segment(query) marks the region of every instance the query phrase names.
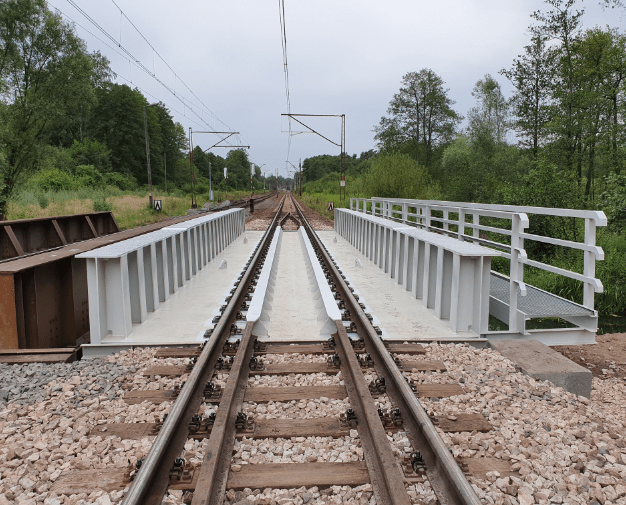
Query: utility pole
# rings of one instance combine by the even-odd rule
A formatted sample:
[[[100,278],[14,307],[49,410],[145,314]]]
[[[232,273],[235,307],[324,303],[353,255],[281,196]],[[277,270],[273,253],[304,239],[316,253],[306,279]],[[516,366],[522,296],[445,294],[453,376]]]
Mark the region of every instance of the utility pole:
[[[166,160],[166,153],[164,153],[164,162],[165,180],[165,190],[167,194],[167,177]]]
[[[299,165],[299,196],[302,196],[302,165],[301,160],[300,158]]]
[[[228,136],[221,139],[215,144],[203,151],[207,153],[213,148],[217,147],[228,148],[250,148],[250,146],[230,145],[224,145],[220,144],[232,136],[238,134],[239,132],[196,131],[195,133],[210,134],[223,134]],[[192,163],[191,178],[192,176],[192,208],[197,208],[197,201],[194,205],[195,197],[195,170],[193,164],[192,149],[192,127],[189,128],[190,150],[190,163]],[[213,196],[211,182],[211,165],[209,161],[210,175],[210,200],[213,200]],[[226,173],[225,175],[225,181],[226,179]]]
[[[213,201],[212,181],[211,170],[211,162],[209,162],[209,172],[210,190],[210,201]]]
[[[195,194],[195,168],[193,156],[193,148],[192,129],[193,128],[189,127],[189,146],[190,150],[189,154],[191,174],[192,195],[192,199],[191,208],[196,210],[197,206],[197,202]]]
[[[306,128],[308,131],[297,132],[300,133],[313,133],[319,136],[340,148],[341,165],[340,184],[339,192],[340,196],[340,201],[346,200],[346,189],[345,160],[345,153],[346,149],[345,145],[345,114],[339,115],[315,114],[297,114],[287,113],[280,116],[287,116]],[[321,134],[295,117],[324,117],[341,118],[341,140],[339,144]],[[292,133],[290,129],[289,133]]]
[[[146,143],[146,147],[147,167],[148,173],[149,195],[149,205],[152,210],[153,207],[153,196],[151,178],[150,154],[149,149],[149,142],[147,124],[147,120],[146,105],[143,109],[144,117],[145,137]]]
[[[254,167],[254,163],[250,163],[250,185],[251,195],[252,197],[253,189],[253,178],[255,171]]]

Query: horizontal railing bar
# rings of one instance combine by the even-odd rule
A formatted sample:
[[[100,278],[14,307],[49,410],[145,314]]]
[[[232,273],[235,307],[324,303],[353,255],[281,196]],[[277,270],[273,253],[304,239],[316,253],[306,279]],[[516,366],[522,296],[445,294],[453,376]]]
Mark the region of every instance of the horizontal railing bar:
[[[598,225],[602,226],[606,226],[606,215],[601,211],[555,208],[538,207],[530,206],[522,206],[502,205],[475,203],[466,203],[432,200],[434,201],[415,200],[384,198],[374,197],[370,199],[373,202],[382,202],[386,201],[395,205],[401,205],[405,203],[411,205],[431,206],[455,207],[463,209],[472,209],[477,211],[484,210],[502,211],[516,213],[522,212],[527,213],[566,217],[588,218],[598,221]]]
[[[601,247],[583,243],[548,237],[525,233],[520,233],[520,237],[530,240],[537,241],[554,245],[566,247],[586,251],[593,252],[598,259],[603,259],[604,255]]]
[[[522,259],[521,262],[529,266],[532,266],[544,270],[576,280],[586,283],[594,285],[595,292],[603,292],[603,287],[601,282],[599,279],[574,272],[542,263],[534,260]]]

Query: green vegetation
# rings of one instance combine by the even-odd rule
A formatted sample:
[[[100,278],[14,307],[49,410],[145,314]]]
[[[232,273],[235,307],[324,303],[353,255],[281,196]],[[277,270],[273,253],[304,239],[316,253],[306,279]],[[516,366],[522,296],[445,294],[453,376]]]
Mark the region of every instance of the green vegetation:
[[[602,210],[607,214],[609,226],[598,230],[597,243],[605,250],[605,260],[596,263],[596,275],[603,283],[605,292],[596,296],[596,307],[602,315],[626,315],[626,127],[623,119],[626,109],[626,35],[611,27],[583,29],[583,0],[546,0],[546,9],[531,14],[530,41],[508,68],[498,72],[514,85],[513,96],[505,97],[497,79],[490,74],[477,81],[472,92],[476,104],[468,113],[465,129],[458,127],[463,117],[457,112],[441,77],[428,68],[404,74],[399,90],[390,101],[387,113],[374,128],[378,151],[345,158],[347,197],[381,196],[565,208]],[[318,156],[304,161],[304,195],[323,208],[339,194],[340,156]],[[581,252],[527,241],[526,246],[531,259],[583,273],[583,256]],[[525,268],[525,279],[531,284],[576,301],[582,302],[582,283],[533,268]],[[580,242],[584,236],[583,224],[572,219],[536,218],[531,218],[531,233]],[[508,274],[508,261],[494,261],[494,268]]]
[[[38,189],[20,191],[9,203],[7,219],[21,219],[103,211],[112,211],[121,229],[127,229],[167,219],[168,217],[185,215],[190,207],[191,200],[189,195],[180,190],[174,190],[168,193],[162,192],[155,193],[155,198],[163,201],[163,209],[160,213],[148,208],[148,193],[142,190],[124,191],[111,187],[104,189],[82,187],[76,190],[42,191]],[[249,197],[249,191],[231,191],[227,193],[214,191],[216,201],[235,200]],[[209,200],[209,194],[200,194],[197,199],[204,202]]]
[[[145,113],[149,138],[152,181],[155,192],[178,191],[187,195],[192,193],[188,147],[183,126],[175,122],[163,103],[150,104],[139,90],[114,83],[108,60],[98,52],[88,53],[84,41],[77,36],[72,26],[50,10],[44,0],[6,0],[0,3],[0,219],[13,214],[10,208],[33,192],[40,207],[45,209],[53,200],[47,193],[96,191],[100,194],[92,200],[94,208],[106,209],[111,206],[104,200],[118,191],[147,193],[148,183],[144,123]],[[250,186],[250,163],[244,150],[231,150],[225,158],[205,153],[196,146],[193,155],[196,165],[196,194],[209,193],[208,161],[212,162],[212,175],[216,190],[225,191],[223,168],[228,167],[228,189],[247,190]],[[252,186],[257,190],[263,187],[260,170],[257,166]]]

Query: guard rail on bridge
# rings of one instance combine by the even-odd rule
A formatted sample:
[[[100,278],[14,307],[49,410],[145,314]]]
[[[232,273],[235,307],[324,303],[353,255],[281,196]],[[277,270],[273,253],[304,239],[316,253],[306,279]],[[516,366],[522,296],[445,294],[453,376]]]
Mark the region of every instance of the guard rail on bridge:
[[[594,308],[594,294],[603,292],[602,282],[595,277],[595,260],[604,260],[604,252],[596,243],[596,228],[607,224],[606,215],[600,211],[544,208],[540,207],[497,205],[421,200],[374,198],[369,199],[351,198],[350,205],[351,210],[382,218],[437,234],[444,235],[497,250],[510,261],[509,276],[491,271],[489,286],[489,313],[509,326],[507,331],[481,331],[482,335],[491,338],[510,338],[516,336],[538,339],[550,345],[594,342],[597,329],[598,315]],[[582,305],[524,283],[524,269],[526,265],[582,282],[583,296]],[[582,251],[584,258],[583,273],[567,270],[529,258],[525,246],[525,240]],[[584,239],[580,242],[527,233],[532,220],[560,218],[584,221]],[[527,329],[527,321],[534,318],[559,318],[570,323],[569,328]],[[397,279],[402,282],[401,274]]]

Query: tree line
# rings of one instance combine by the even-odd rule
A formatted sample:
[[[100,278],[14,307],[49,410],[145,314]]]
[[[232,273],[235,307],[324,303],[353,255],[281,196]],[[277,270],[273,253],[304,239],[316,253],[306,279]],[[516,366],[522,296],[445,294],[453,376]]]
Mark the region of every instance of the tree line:
[[[500,70],[499,74],[510,81],[514,88],[513,96],[506,98],[497,79],[488,73],[477,82],[472,92],[477,104],[468,113],[466,129],[458,129],[463,117],[457,112],[441,77],[430,69],[406,73],[399,90],[390,102],[388,113],[375,128],[379,151],[407,154],[424,166],[434,182],[438,183],[443,197],[450,200],[498,203],[529,203],[580,208],[597,206],[624,186],[623,171],[626,154],[624,143],[626,128],[624,123],[626,62],[626,36],[613,27],[582,29],[584,10],[578,0],[546,0],[547,10],[534,12],[531,16],[534,22],[529,28],[531,40],[509,68]],[[536,182],[549,175],[558,180],[560,196],[547,194]]]

